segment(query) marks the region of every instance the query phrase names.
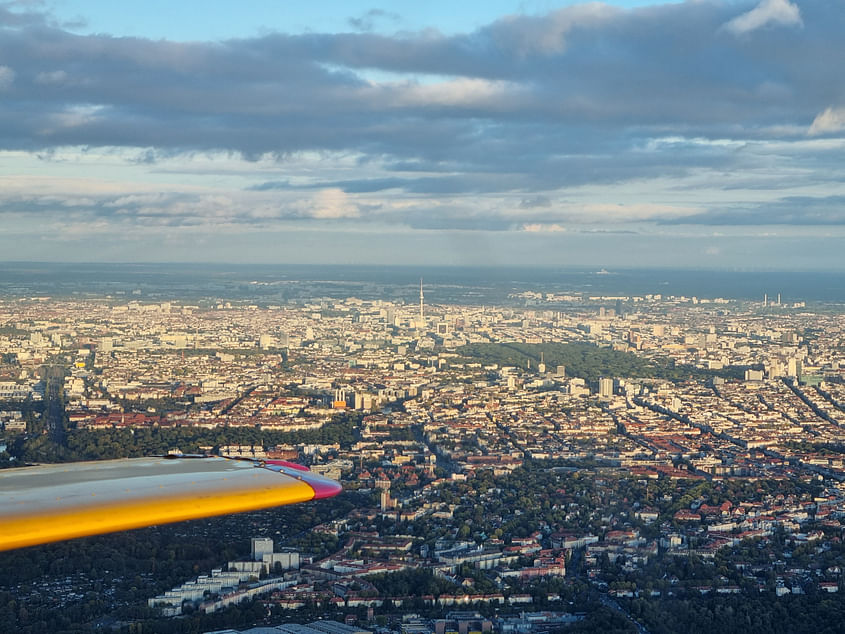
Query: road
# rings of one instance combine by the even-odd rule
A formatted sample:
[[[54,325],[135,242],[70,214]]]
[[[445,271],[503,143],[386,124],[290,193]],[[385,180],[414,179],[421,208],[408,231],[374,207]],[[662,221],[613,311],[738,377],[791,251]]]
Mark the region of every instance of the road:
[[[621,614],[636,627],[639,634],[649,634],[647,628],[634,619],[632,615],[625,609],[614,599],[605,592],[599,592],[599,601],[605,606]],[[576,579],[580,578],[586,580],[586,575],[583,574],[582,563],[582,559],[586,550],[582,548],[572,549],[572,555],[567,567],[567,577],[571,579]]]
[[[639,634],[649,634],[648,630],[631,616],[629,612],[625,609],[615,600],[603,592],[600,597],[602,604],[620,613],[636,627]]]

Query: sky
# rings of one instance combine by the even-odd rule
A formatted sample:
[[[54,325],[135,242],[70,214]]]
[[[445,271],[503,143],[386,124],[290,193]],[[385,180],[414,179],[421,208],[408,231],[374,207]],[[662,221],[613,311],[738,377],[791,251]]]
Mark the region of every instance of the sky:
[[[69,0],[0,2],[0,261],[187,262],[706,268],[737,270],[845,270],[845,8],[840,0],[692,0],[670,3],[487,0],[483,2],[396,1],[382,5],[350,0],[203,2]]]

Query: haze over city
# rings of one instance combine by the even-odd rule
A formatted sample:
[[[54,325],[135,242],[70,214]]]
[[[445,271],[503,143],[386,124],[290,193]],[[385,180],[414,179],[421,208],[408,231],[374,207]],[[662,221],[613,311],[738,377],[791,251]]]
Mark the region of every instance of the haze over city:
[[[489,265],[620,266],[802,270],[841,269],[845,87],[845,14],[838,0],[562,3],[501,1],[469,4],[400,2],[382,7],[360,2],[277,3],[206,3],[6,2],[0,8],[0,246],[7,261],[223,262]]]

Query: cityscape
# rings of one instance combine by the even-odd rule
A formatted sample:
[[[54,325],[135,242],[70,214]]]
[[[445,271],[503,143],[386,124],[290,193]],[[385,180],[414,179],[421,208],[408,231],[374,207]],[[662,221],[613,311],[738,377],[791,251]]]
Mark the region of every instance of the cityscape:
[[[3,622],[30,629],[67,627],[54,610],[74,611],[89,598],[94,579],[82,571],[57,576],[33,561],[81,543],[87,571],[105,540],[143,560],[141,547],[121,545],[120,540],[172,539],[176,544],[214,537],[194,561],[155,561],[155,570],[127,577],[132,568],[112,552],[96,583],[101,597],[87,612],[89,626],[131,631],[214,631],[220,623],[246,629],[330,619],[344,632],[363,631],[672,631],[677,627],[724,627],[724,610],[744,610],[761,625],[781,607],[797,614],[842,591],[845,457],[845,393],[842,336],[845,314],[834,305],[784,299],[775,292],[744,300],[676,295],[597,295],[512,288],[502,306],[426,302],[436,289],[419,280],[416,301],[323,297],[274,304],[209,297],[154,302],[138,289],[103,297],[6,296],[0,304],[2,466],[183,452],[293,461],[343,483],[344,493],[305,512],[282,509],[136,531],[144,537],[107,536],[4,554]],[[689,604],[710,612],[690,617]]]
[[[487,0],[482,1],[262,0],[0,0],[0,634],[699,634],[834,634],[845,630],[845,67],[843,0]]]

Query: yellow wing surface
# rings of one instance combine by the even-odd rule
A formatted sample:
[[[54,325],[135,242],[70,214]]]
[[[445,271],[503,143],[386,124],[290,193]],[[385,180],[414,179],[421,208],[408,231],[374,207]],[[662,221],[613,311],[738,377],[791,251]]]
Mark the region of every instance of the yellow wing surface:
[[[78,537],[297,503],[333,496],[342,490],[338,483],[290,463],[236,460],[219,457],[134,458],[130,459],[35,466],[0,471],[0,551]]]

